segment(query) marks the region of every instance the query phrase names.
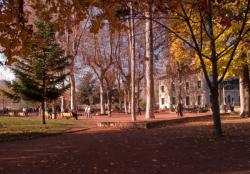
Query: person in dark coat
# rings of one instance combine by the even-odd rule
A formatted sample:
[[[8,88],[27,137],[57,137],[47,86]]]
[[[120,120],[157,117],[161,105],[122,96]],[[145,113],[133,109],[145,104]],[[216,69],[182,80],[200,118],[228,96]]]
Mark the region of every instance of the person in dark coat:
[[[143,114],[141,113],[141,109],[142,108],[138,107],[138,115],[139,115]]]
[[[183,107],[181,101],[179,104],[178,102],[177,109],[177,115],[182,117],[183,115]]]
[[[73,119],[74,117],[77,121],[78,117],[77,112],[73,110],[72,109],[72,113]]]

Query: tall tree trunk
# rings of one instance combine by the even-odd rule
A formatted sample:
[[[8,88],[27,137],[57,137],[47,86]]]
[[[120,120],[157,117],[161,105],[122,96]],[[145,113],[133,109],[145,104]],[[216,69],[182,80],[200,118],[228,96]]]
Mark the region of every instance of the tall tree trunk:
[[[42,114],[41,115],[42,117],[41,118],[42,124],[46,124],[45,119],[45,111],[47,110],[46,106],[47,108],[46,99],[46,94],[47,96],[46,91],[46,81],[45,76],[44,76],[42,84],[43,94],[43,99],[41,103]]]
[[[65,109],[65,105],[64,96],[62,94],[61,99],[61,108],[60,106],[61,110],[61,113],[63,113]]]
[[[145,13],[146,19],[145,31],[146,39],[146,54],[145,69],[146,87],[146,111],[145,116],[147,119],[156,117],[154,115],[154,88],[153,69],[153,37],[152,20],[150,20],[152,17],[152,5],[151,0],[149,0],[148,7],[148,12]]]
[[[122,94],[121,87],[120,77],[118,74],[118,98],[119,102],[118,100],[119,106],[119,111],[122,112],[122,96],[121,92]]]
[[[131,93],[130,89],[128,90],[128,94],[127,107],[128,105],[127,109],[127,113],[129,113],[130,115],[131,109]]]
[[[212,86],[210,89],[211,96],[212,108],[212,114],[214,126],[214,132],[217,137],[221,137],[223,134],[221,124],[220,112],[219,97],[219,91],[218,74],[217,60],[216,57],[215,47],[216,46],[212,45],[212,54],[211,58],[212,62]]]
[[[104,115],[105,115],[105,110],[104,95],[104,87],[103,80],[100,80],[100,101],[101,113],[99,114]]]
[[[211,93],[212,110],[213,113],[212,114],[214,125],[215,135],[218,137],[222,136],[222,131],[221,124],[220,113],[219,98],[218,88],[217,86],[217,90],[215,86],[214,89]]]
[[[49,107],[48,109],[48,105],[46,101],[44,103],[45,112],[48,111]]]
[[[214,125],[214,132],[217,137],[221,137],[223,134],[221,124],[220,112],[219,97],[219,91],[218,74],[217,60],[216,58],[215,43],[213,42],[211,42],[211,46],[212,52],[211,56],[212,70],[212,86],[210,89],[212,105],[212,113]]]
[[[107,93],[107,97],[108,111],[108,116],[111,117],[112,103],[112,99],[111,90],[109,89]]]
[[[75,77],[74,73],[73,71],[70,75],[70,86],[71,84],[70,90],[71,88],[70,97],[70,107],[72,111],[76,111],[76,92]]]
[[[137,111],[139,111],[140,105],[140,79],[138,79],[137,83],[138,81],[137,88]]]
[[[217,56],[215,39],[213,25],[213,11],[211,10],[210,11],[208,14],[208,30],[210,37],[210,44],[211,54],[212,72],[212,84],[210,88],[210,91],[212,99],[212,110],[213,114],[214,130],[215,134],[217,137],[221,137],[223,135],[222,131],[220,114],[219,97],[219,87],[218,76],[219,78],[218,69],[218,60],[216,56]],[[212,9],[212,6],[211,1],[207,1],[208,3],[208,7],[210,7],[210,9]]]
[[[125,89],[124,92],[124,111],[127,115],[128,114],[127,103],[127,93]]]
[[[129,38],[130,52],[131,74],[131,86],[130,84],[131,90],[131,99],[130,97],[131,109],[130,107],[131,117],[132,121],[136,121],[135,104],[135,41],[134,30],[134,26],[133,11],[132,4],[133,3],[129,2],[130,9],[130,13],[129,30]]]
[[[119,97],[119,111],[122,112],[122,100],[120,96]]]
[[[128,113],[131,114],[130,111],[131,113],[131,100],[129,100],[128,103]]]
[[[53,100],[52,105],[52,119],[56,119],[56,111],[55,104],[55,100]]]
[[[243,70],[242,76],[240,78],[240,116],[243,117],[250,117],[250,89],[249,74],[249,70],[248,65],[244,65]]]
[[[41,118],[42,124],[46,124],[45,119],[45,101],[42,101],[41,104],[41,109],[42,113],[41,114]]]

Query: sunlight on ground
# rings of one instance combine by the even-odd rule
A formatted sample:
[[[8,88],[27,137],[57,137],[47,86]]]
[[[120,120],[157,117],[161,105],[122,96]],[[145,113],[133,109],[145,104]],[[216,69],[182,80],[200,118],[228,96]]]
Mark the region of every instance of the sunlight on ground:
[[[242,118],[238,116],[225,116],[221,118],[222,125],[223,124],[237,124],[241,123],[242,124],[247,123],[245,124],[250,123],[250,119],[248,118]],[[186,122],[188,123],[184,123],[180,126],[209,126],[213,125],[213,123],[212,119],[208,119],[206,120],[198,121]]]

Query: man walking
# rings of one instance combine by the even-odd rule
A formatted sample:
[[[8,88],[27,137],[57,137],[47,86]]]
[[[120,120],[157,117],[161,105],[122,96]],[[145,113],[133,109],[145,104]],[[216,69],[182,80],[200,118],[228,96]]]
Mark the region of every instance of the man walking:
[[[87,118],[91,118],[91,109],[90,104],[87,108]]]
[[[179,102],[177,106],[177,115],[182,117],[183,115],[183,107],[181,102]]]

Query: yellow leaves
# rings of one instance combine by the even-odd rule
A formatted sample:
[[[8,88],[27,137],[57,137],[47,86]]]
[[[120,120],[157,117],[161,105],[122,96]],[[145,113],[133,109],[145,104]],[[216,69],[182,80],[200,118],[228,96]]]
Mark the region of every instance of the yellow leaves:
[[[186,46],[184,42],[179,39],[176,39],[171,42],[170,52],[171,56],[171,59],[182,63],[189,59],[193,58],[192,57],[190,50],[187,45]]]
[[[195,69],[199,69],[201,65],[200,66],[200,61],[198,56],[196,53],[194,56],[194,67]]]

